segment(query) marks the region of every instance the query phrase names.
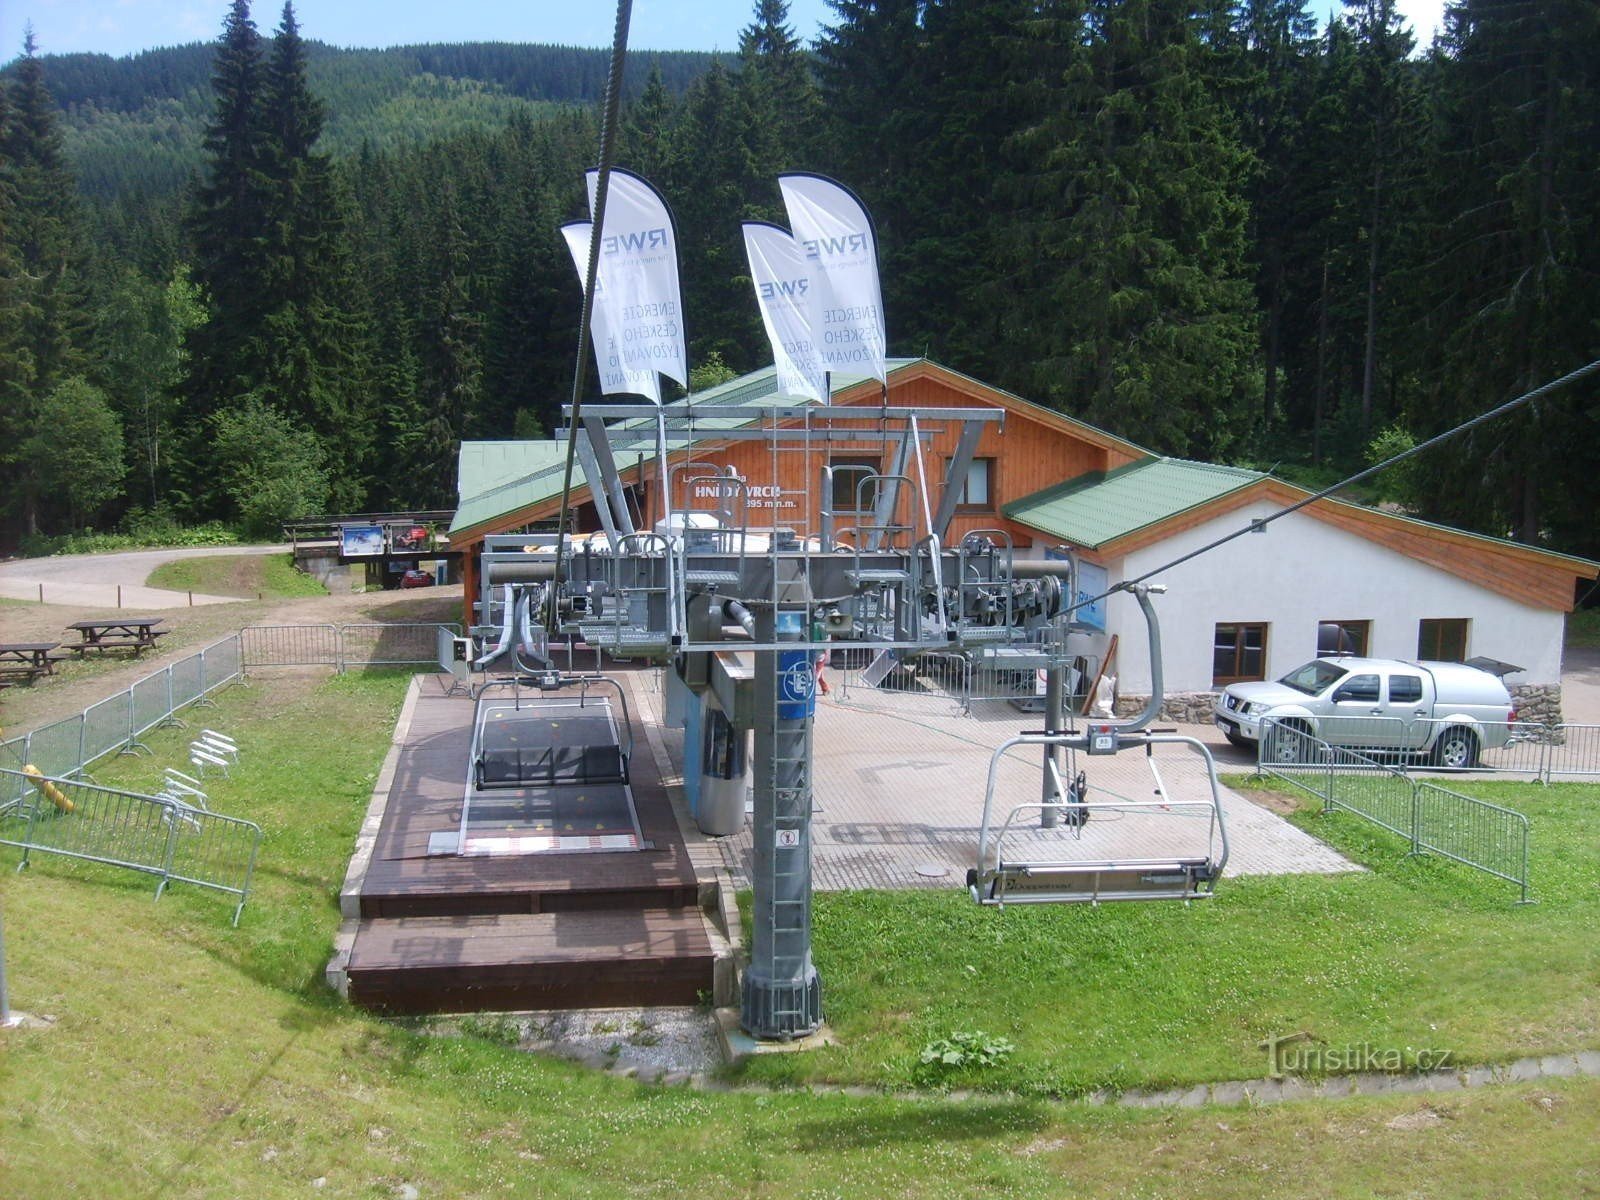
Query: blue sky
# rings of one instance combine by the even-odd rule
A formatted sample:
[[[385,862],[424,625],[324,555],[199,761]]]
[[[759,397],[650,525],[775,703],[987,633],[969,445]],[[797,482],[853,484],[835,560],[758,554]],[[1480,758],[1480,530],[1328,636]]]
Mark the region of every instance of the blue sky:
[[[492,40],[610,46],[615,6],[602,0],[473,0],[457,5],[444,5],[435,0],[297,0],[296,10],[304,37],[339,45],[372,47],[412,43]],[[157,46],[215,39],[229,0],[0,0],[0,62],[13,57],[20,49],[25,24],[31,20],[42,52],[52,53],[88,51],[122,55]],[[630,44],[636,48],[732,50],[753,9],[752,0],[634,0]],[[810,41],[832,13],[824,0],[790,0],[790,22],[802,39]],[[1437,23],[1443,0],[1398,0],[1424,46]],[[276,25],[282,0],[254,0],[253,14],[264,33]],[[1338,8],[1337,0],[1327,0],[1327,8]]]

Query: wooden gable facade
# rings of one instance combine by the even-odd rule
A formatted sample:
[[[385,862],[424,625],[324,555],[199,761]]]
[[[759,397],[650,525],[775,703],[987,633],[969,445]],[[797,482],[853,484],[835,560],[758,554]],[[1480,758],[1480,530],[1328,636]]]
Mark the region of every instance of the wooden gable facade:
[[[994,408],[1004,411],[1003,420],[985,427],[974,456],[986,472],[987,494],[980,503],[962,506],[952,522],[947,542],[979,529],[1003,529],[1020,549],[1031,546],[1040,533],[1001,515],[1006,503],[1083,474],[1107,471],[1149,456],[1147,450],[926,360],[915,360],[890,372],[887,401],[889,408]],[[776,451],[768,442],[719,440],[710,430],[690,447],[669,454],[673,510],[715,507],[715,500],[694,495],[696,478],[731,468],[745,483],[749,528],[787,527],[804,537],[818,532],[822,467],[826,462],[871,465],[889,471],[894,448],[880,441],[791,442]],[[468,613],[477,592],[476,556],[486,535],[515,531],[556,519],[561,508],[560,495],[554,495],[451,534],[452,545],[462,549]],[[958,423],[928,423],[923,450],[931,507],[938,504],[938,493],[961,431]],[[624,470],[623,478],[646,528],[661,517],[660,486],[654,461]],[[865,428],[884,401],[878,381],[868,380],[835,393],[833,409],[859,409]],[[574,485],[575,529],[586,533],[599,528],[587,485]],[[914,489],[902,489],[895,520],[922,530],[921,503]],[[807,423],[802,409],[780,421],[782,427],[801,428]],[[855,524],[854,514],[841,511],[835,520],[839,529]],[[917,479],[914,462],[907,474]]]

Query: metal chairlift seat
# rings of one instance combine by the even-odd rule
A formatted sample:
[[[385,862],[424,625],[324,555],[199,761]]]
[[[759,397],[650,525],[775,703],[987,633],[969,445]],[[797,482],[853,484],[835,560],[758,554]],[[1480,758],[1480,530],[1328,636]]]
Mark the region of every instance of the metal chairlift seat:
[[[1015,805],[997,827],[993,815],[999,765],[1009,749],[1018,745],[1083,749],[1084,734],[1021,735],[1002,743],[991,758],[976,867],[968,871],[967,884],[974,901],[986,905],[1061,903],[1097,903],[1124,900],[1191,900],[1210,897],[1228,859],[1228,839],[1214,763],[1204,743],[1182,735],[1140,734],[1127,738],[1127,746],[1187,743],[1206,758],[1210,797],[1185,801],[1169,797],[1152,757],[1150,764],[1161,799],[1096,801],[1073,799],[1053,803],[1034,800]],[[1055,853],[1056,846],[1081,844],[1085,829],[1096,812],[1149,815],[1161,818],[1206,818],[1206,845],[1168,856],[1072,858]],[[1018,853],[1007,849],[1024,830],[1017,817],[1055,809],[1062,818],[1052,838],[1042,838],[1030,829],[1030,846]],[[1076,796],[1063,785],[1053,761],[1046,768],[1056,775],[1057,795]]]

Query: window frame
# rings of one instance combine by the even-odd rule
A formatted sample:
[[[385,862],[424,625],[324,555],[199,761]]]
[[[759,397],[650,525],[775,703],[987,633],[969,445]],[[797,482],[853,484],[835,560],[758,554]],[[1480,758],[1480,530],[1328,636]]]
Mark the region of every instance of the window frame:
[[[1370,657],[1372,619],[1354,619],[1348,620],[1330,619],[1318,622],[1318,629],[1325,625],[1330,625],[1339,629],[1341,633],[1349,635],[1356,648],[1350,652],[1336,651],[1335,655],[1347,655],[1353,657]],[[1319,645],[1318,654],[1322,653]]]
[[[1420,618],[1418,624],[1417,661],[1466,662],[1470,643],[1471,619],[1464,617],[1448,618]],[[1459,657],[1449,657],[1444,654],[1444,639],[1453,634],[1459,635]]]
[[[992,456],[974,456],[970,462],[969,471],[980,464],[984,464],[986,468],[985,480],[988,499],[981,503],[971,503],[966,498],[968,480],[961,481],[961,498],[958,502],[954,511],[958,514],[991,514],[998,511],[997,492],[997,458]],[[946,474],[948,475],[951,460],[946,459]]]
[[[1270,622],[1248,621],[1224,621],[1214,623],[1212,648],[1213,664],[1213,687],[1224,687],[1234,683],[1264,681],[1267,677],[1270,628]],[[1244,655],[1253,649],[1242,644],[1247,630],[1260,630],[1260,646],[1254,651],[1260,655],[1259,674],[1240,673]],[[1221,633],[1223,629],[1234,629],[1233,662],[1234,673],[1228,674],[1218,673],[1217,654],[1221,648]]]
[[[865,498],[866,507],[858,507],[858,487],[863,475],[860,470],[848,470],[841,474],[835,473],[832,480],[833,494],[830,498],[830,506],[833,512],[851,514],[871,513],[875,510],[879,488],[873,484]],[[860,468],[869,467],[872,474],[881,475],[883,464],[882,456],[869,454],[838,454],[829,456],[828,466],[836,471],[840,467]],[[840,503],[840,487],[844,487],[847,501],[844,505]]]

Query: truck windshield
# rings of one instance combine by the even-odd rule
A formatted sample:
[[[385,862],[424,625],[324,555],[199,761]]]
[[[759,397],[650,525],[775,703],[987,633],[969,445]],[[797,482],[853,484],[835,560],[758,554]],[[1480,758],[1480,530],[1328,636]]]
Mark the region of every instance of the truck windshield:
[[[1297,668],[1281,678],[1280,683],[1308,695],[1318,694],[1348,673],[1346,668],[1326,661],[1316,660]]]

